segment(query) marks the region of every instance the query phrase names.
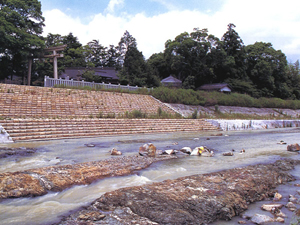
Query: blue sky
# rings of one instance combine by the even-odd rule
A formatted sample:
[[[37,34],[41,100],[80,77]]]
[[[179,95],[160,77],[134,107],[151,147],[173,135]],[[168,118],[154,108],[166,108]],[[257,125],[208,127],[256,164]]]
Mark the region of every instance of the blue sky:
[[[282,50],[287,56],[288,62],[294,62],[300,58],[300,0],[287,0],[283,1],[275,0],[80,0],[41,0],[43,15],[45,18],[44,37],[49,33],[65,35],[71,32],[84,44],[95,39],[105,46],[112,44],[117,45],[125,30],[128,30],[132,36],[136,38],[139,50],[143,52],[146,59],[154,53],[162,52],[164,49],[164,43],[169,39],[173,39],[182,32],[192,32],[193,28],[197,27],[201,28],[207,28],[210,33],[220,38],[226,31],[228,23],[234,23],[236,26],[236,30],[246,45],[253,44],[257,41],[271,42],[276,50]]]

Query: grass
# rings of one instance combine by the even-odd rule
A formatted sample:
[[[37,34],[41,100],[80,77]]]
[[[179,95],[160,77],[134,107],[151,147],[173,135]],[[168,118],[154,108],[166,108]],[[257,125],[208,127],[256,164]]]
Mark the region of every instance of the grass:
[[[79,87],[72,87],[60,85],[54,87],[60,88],[77,89],[95,91],[105,91],[122,93],[143,94],[149,94],[163,102],[168,103],[173,103],[189,105],[213,106],[217,105],[230,106],[251,107],[260,108],[279,108],[300,109],[300,100],[285,100],[277,98],[254,98],[246,94],[242,94],[236,93],[226,94],[218,92],[212,92],[198,91],[182,89],[172,89],[165,87],[161,87],[155,88],[149,91],[144,88],[138,89],[137,91],[133,91],[118,89],[114,89],[92,88],[87,86]]]

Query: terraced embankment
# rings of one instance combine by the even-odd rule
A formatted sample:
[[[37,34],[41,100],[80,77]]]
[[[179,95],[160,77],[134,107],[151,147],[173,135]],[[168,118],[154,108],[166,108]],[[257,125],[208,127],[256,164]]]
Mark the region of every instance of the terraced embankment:
[[[175,115],[176,111],[166,105],[158,100],[148,95],[143,95],[97,91],[75,90],[70,89],[50,88],[16,85],[0,84],[0,124],[14,141],[42,140],[72,138],[103,136],[104,135],[135,134],[161,132],[195,131],[212,130],[218,129],[210,123],[204,120],[166,119],[112,119],[104,117],[123,117],[131,111],[138,110],[148,115],[158,114],[159,109],[166,113]],[[4,140],[10,141],[5,136]]]

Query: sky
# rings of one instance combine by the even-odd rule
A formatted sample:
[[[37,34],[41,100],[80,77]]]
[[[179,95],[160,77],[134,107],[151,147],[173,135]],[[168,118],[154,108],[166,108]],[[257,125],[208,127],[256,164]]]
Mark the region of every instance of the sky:
[[[165,43],[169,39],[174,40],[176,36],[184,32],[192,32],[194,28],[207,28],[209,33],[220,39],[227,30],[227,25],[231,23],[235,24],[235,28],[245,45],[253,44],[256,42],[270,42],[276,50],[281,50],[287,57],[288,62],[293,63],[300,58],[300,0],[244,0],[62,0],[41,0],[43,16],[45,17],[45,24],[43,36],[47,36],[48,33],[64,35],[71,33],[78,38],[79,42],[84,45],[93,40],[98,40],[100,44],[106,47],[112,44],[116,46],[126,30],[136,39],[138,50],[142,52],[146,59],[155,53],[163,52]]]

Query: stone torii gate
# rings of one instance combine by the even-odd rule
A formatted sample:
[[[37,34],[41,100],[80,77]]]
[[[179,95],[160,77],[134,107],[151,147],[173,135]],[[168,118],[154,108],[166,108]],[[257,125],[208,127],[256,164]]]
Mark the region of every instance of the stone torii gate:
[[[58,79],[57,62],[57,58],[60,58],[64,56],[63,54],[58,54],[59,51],[63,51],[67,45],[60,45],[62,46],[50,47],[44,50],[47,51],[51,51],[53,52],[52,55],[45,55],[42,57],[47,58],[52,58],[53,60],[53,69],[54,79]]]
[[[45,52],[52,51],[52,54],[50,55],[45,55],[41,57],[44,58],[49,58],[53,59],[53,74],[55,79],[58,79],[57,61],[57,58],[60,58],[64,56],[63,54],[58,54],[59,51],[63,51],[67,46],[68,45],[60,45],[62,46],[51,47],[47,48],[44,50]],[[28,86],[30,86],[31,80],[31,70],[33,57],[29,57],[28,60],[28,75],[27,80]]]

